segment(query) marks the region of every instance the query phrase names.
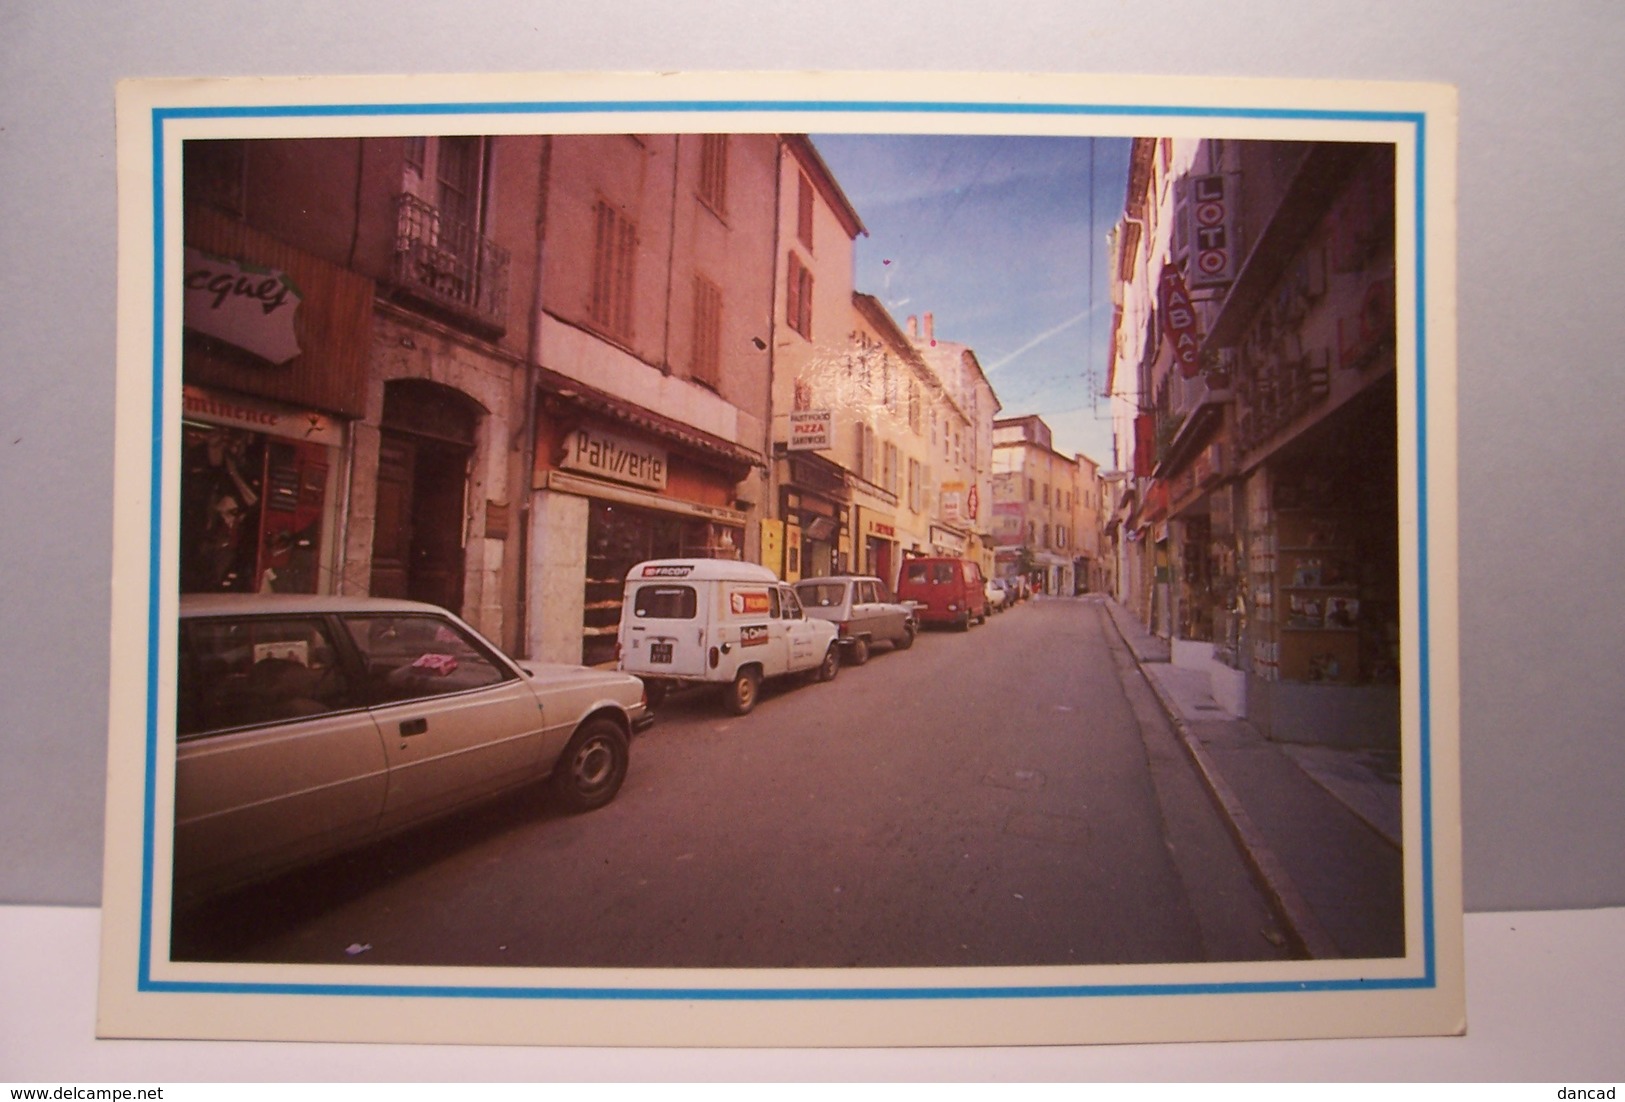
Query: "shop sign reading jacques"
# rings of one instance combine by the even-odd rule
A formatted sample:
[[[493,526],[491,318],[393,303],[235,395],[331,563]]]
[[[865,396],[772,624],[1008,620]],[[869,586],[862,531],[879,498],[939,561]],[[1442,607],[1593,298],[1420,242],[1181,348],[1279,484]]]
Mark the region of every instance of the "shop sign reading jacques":
[[[564,453],[560,463],[561,467],[663,492],[667,486],[668,455],[666,451],[619,435],[590,428],[580,428],[569,434],[565,441]]]
[[[272,364],[285,364],[301,352],[295,318],[303,298],[284,272],[247,265],[189,247],[185,248],[185,324],[192,329],[239,347]]]

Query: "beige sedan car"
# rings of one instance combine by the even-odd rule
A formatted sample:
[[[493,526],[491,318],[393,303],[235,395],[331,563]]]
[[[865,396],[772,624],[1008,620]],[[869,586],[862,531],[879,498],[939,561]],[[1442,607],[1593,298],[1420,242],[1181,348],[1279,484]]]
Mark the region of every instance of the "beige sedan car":
[[[592,810],[613,800],[626,775],[632,736],[653,722],[637,677],[571,666],[515,664],[458,618],[435,606],[383,599],[252,595],[183,596],[179,627],[174,866],[177,899],[218,890],[361,844],[528,783],[548,780],[556,801],[570,811]]]

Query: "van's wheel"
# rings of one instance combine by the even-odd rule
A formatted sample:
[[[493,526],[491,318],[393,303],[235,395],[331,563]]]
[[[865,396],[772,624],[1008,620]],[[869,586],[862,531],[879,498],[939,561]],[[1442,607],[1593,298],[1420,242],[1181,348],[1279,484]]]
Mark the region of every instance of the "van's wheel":
[[[905,628],[903,636],[893,644],[896,650],[905,650],[911,647],[914,642],[917,630],[915,626],[911,624]]]
[[[963,632],[968,632],[971,625],[971,615],[968,609],[964,616],[956,625],[956,630]]]
[[[850,661],[853,666],[861,666],[868,661],[870,654],[870,648],[868,640],[860,637],[852,641],[850,649]]]
[[[831,643],[823,660],[817,670],[817,680],[824,682],[834,680],[840,668],[840,657],[838,644]]]
[[[724,705],[731,714],[742,716],[750,712],[758,703],[761,675],[752,667],[746,667],[739,671],[733,681],[724,692]]]
[[[567,810],[580,813],[602,807],[613,799],[625,779],[629,762],[628,740],[621,728],[609,718],[598,718],[585,723],[575,734],[555,764],[551,780],[554,795]]]

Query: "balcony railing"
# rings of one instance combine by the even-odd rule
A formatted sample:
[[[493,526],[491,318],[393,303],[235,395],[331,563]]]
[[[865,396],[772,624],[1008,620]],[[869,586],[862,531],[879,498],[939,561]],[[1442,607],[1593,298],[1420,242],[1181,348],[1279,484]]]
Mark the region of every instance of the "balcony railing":
[[[506,305],[509,253],[477,233],[475,227],[443,215],[436,207],[405,193],[397,199],[397,231],[393,276],[399,293],[498,335],[506,329]]]

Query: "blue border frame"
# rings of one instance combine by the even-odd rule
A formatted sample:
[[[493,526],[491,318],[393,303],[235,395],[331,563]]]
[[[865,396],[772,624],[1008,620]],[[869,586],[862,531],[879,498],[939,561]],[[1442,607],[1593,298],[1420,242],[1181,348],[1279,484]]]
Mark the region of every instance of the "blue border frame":
[[[178,993],[490,998],[525,1000],[607,1000],[764,1002],[870,1000],[874,1001],[1211,995],[1430,989],[1437,985],[1434,883],[1428,571],[1426,265],[1426,113],[1257,108],[1043,103],[759,100],[636,100],[630,101],[284,105],[152,108],[154,295],[152,501],[148,597],[149,605],[142,890],[138,991]],[[751,988],[517,987],[466,985],[157,981],[151,977],[154,826],[155,814],[160,566],[162,562],[164,358],[165,260],[164,128],[171,120],[228,119],[618,114],[629,113],[686,113],[803,112],[807,113],[1227,119],[1398,123],[1413,126],[1415,143],[1416,410],[1420,735],[1421,838],[1424,969],[1421,976],[1369,979],[1212,983],[1041,985],[954,987],[799,987]]]

